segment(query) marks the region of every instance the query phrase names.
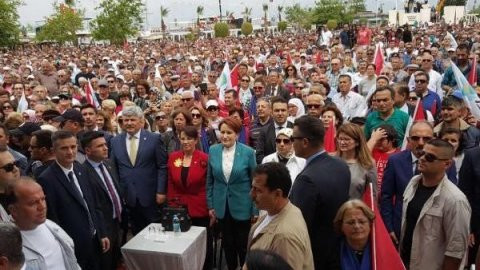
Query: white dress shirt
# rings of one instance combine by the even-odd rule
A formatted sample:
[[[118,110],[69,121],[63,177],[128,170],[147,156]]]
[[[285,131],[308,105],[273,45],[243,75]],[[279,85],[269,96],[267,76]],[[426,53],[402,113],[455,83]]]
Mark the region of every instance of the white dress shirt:
[[[443,100],[443,95],[444,97],[442,86],[441,88],[442,76],[438,72],[432,69],[431,69],[429,73],[429,80],[428,89],[435,92],[439,95],[440,99]]]
[[[333,96],[332,100],[336,105],[341,112],[344,118],[348,120],[354,117],[365,117],[367,110],[367,104],[365,98],[361,95],[355,92],[349,91],[344,97],[341,92],[338,93]]]
[[[289,171],[292,183],[292,186],[298,174],[304,169],[306,162],[307,161],[303,158],[298,157],[294,155],[287,161],[286,166]],[[278,156],[277,152],[271,154],[264,157],[262,161],[262,164],[270,162],[279,162]]]
[[[228,148],[226,147],[223,148],[222,156],[223,174],[224,172],[225,181],[228,183],[232,171],[235,154],[236,145],[236,141],[232,146]]]
[[[71,171],[72,172],[74,183],[78,191],[82,197],[83,199],[83,193],[79,184],[79,182],[73,169],[73,165],[72,163],[71,168],[66,168],[61,165],[57,162],[57,163],[60,167],[69,181],[70,181],[70,179],[68,175]],[[86,205],[86,202],[85,203]]]
[[[126,142],[126,147],[128,155],[129,157],[130,155],[130,137],[132,137],[131,135],[127,133],[125,139],[126,139],[125,144]],[[138,153],[140,137],[141,129],[133,136],[136,138],[135,144],[136,142],[137,146],[137,151]]]

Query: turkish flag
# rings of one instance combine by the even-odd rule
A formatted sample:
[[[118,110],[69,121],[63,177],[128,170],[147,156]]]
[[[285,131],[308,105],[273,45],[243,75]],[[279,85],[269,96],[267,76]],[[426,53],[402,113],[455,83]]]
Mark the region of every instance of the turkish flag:
[[[239,81],[238,66],[240,65],[236,64],[233,68],[230,73],[231,83],[232,87],[236,89],[238,88]]]
[[[286,58],[288,66],[289,65],[293,64],[292,63],[292,59],[290,54],[287,54],[287,58]]]
[[[477,86],[477,55],[475,54],[474,58],[472,61],[472,66],[470,72],[468,76],[468,81],[473,87]]]
[[[371,208],[375,215],[375,218],[372,224],[370,235],[371,251],[371,260],[372,270],[383,270],[387,269],[392,270],[404,270],[406,269],[396,249],[384,224],[373,195],[373,187],[371,181],[366,185],[366,189],[362,200]]]
[[[331,153],[332,153],[336,152],[336,146],[335,142],[336,128],[334,124],[334,120],[331,120],[329,124],[329,126],[325,134],[324,139],[324,148],[326,152]]]
[[[376,67],[376,74],[377,76],[380,75],[382,68],[383,70],[384,62],[384,57],[381,49],[379,43],[376,47],[375,57],[374,59],[374,63]]]

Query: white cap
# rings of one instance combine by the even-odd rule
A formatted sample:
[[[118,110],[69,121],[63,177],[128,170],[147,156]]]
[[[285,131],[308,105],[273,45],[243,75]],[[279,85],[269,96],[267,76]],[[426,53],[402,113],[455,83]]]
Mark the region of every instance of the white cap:
[[[289,137],[287,138],[291,138],[293,134],[293,129],[289,128],[281,128],[283,129],[279,130],[276,136],[277,138],[279,135],[283,135]]]
[[[118,75],[117,74],[116,79],[118,79],[124,82],[125,80],[124,76],[122,75]]]
[[[206,107],[207,109],[212,106],[218,107],[218,102],[216,100],[210,99],[212,100],[208,100],[206,104]]]

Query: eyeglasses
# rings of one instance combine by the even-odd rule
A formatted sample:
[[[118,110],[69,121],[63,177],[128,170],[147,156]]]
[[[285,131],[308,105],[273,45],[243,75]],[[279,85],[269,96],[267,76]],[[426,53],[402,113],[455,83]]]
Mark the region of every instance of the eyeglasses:
[[[294,71],[294,69],[287,69],[287,71]]]
[[[349,226],[354,227],[355,225],[364,226],[369,223],[369,221],[364,219],[360,219],[362,220],[352,220],[346,221],[343,223]]]
[[[251,80],[245,79],[240,80],[243,82],[249,82]]]
[[[417,101],[418,99],[418,97],[409,97],[408,100],[413,101]]]
[[[5,172],[12,172],[15,168],[16,166],[18,169],[18,163],[19,162],[15,161],[11,163],[9,163],[1,167],[0,168],[1,169],[5,170]]]
[[[425,80],[415,80],[415,83],[421,83],[422,84],[428,82]]]
[[[443,159],[439,158],[433,154],[429,153],[424,152],[426,151],[422,151],[418,154],[420,154],[420,157],[424,157],[427,162],[431,163],[438,160],[441,161],[448,160],[450,159]]]
[[[3,106],[3,108],[2,106],[3,110],[14,109],[10,106]]]
[[[422,62],[430,62],[433,60],[429,59],[422,59]]]
[[[213,106],[211,106],[207,109],[209,112],[213,112],[218,110],[218,108]]]
[[[199,119],[201,118],[201,114],[197,113],[199,114],[195,113],[193,113],[191,114],[192,118]]]
[[[109,80],[106,82],[110,83],[114,83],[116,81],[112,80]]]
[[[296,86],[295,89],[303,89],[305,87],[303,86]]]
[[[277,144],[281,144],[283,141],[283,144],[289,144],[293,141],[290,139],[277,139],[275,140]]]
[[[159,120],[164,120],[165,118],[165,116],[156,116],[156,118],[154,119]]]
[[[194,98],[182,98],[181,100],[184,102],[189,102]]]
[[[318,109],[322,106],[319,104],[307,104],[307,108],[310,109]]]
[[[410,136],[409,138],[413,141],[419,141],[421,139],[426,142],[430,141],[432,138],[433,137],[425,136],[426,137],[418,136]]]
[[[252,88],[255,90],[260,90],[264,88],[265,87],[263,87],[256,86]]]

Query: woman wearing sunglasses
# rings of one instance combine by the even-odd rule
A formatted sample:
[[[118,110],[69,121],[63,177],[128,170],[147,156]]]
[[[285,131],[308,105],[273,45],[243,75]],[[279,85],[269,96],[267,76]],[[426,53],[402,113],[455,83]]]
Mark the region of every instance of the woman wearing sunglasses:
[[[216,137],[215,130],[208,128],[208,119],[206,118],[204,110],[197,106],[193,106],[190,110],[190,112],[192,119],[192,125],[196,128],[199,135],[197,149],[204,152],[208,154],[210,146],[218,142]]]
[[[285,164],[289,171],[293,183],[298,174],[302,171],[305,166],[306,160],[295,155],[293,147],[293,141],[292,137],[293,131],[291,128],[282,128],[278,133],[275,140],[276,146],[276,152],[264,157],[262,161],[262,164],[270,162],[279,162]]]

